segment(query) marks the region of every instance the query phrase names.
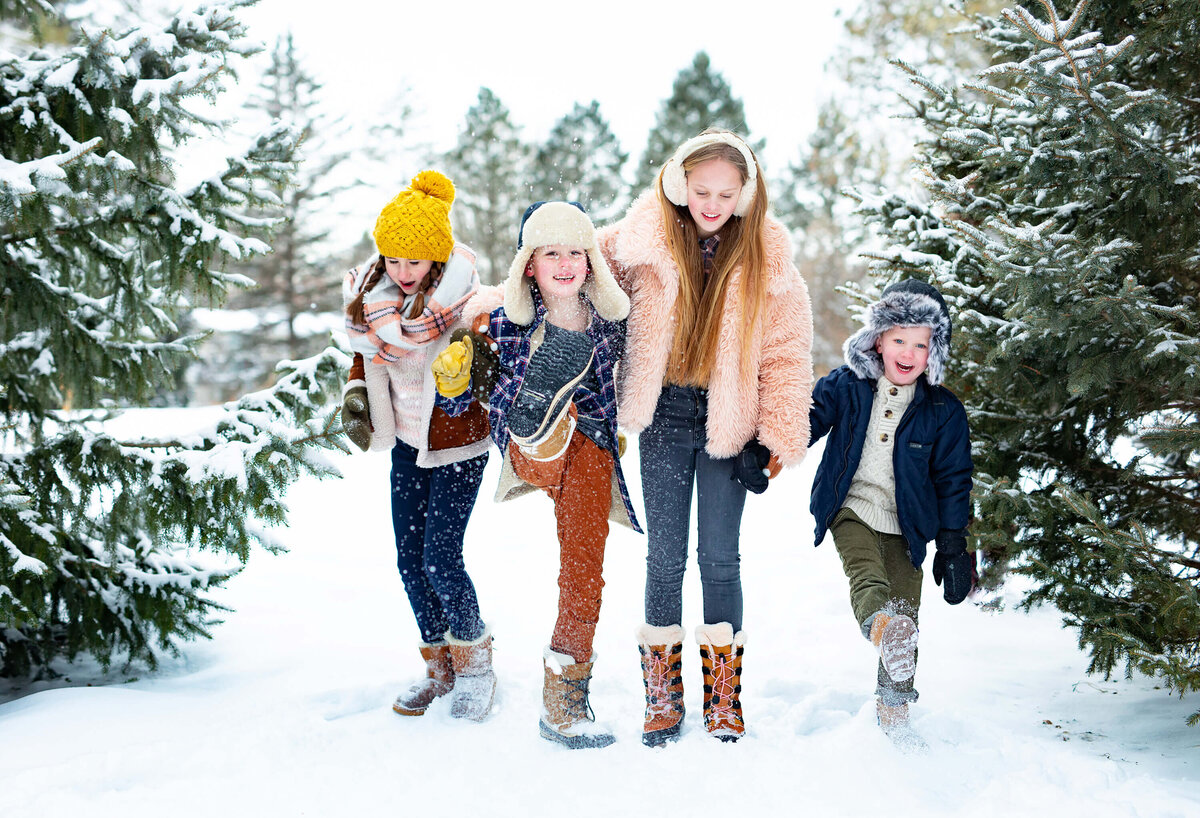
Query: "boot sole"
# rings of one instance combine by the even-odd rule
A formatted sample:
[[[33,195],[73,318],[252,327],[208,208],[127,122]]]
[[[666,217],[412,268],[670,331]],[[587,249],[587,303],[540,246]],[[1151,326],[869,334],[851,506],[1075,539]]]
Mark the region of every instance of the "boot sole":
[[[406,716],[420,716],[425,714],[427,708],[421,709],[416,709],[406,708],[395,703],[392,706],[393,711],[399,715]]]
[[[594,736],[566,736],[555,731],[544,722],[539,720],[539,732],[541,737],[550,741],[564,746],[570,749],[587,749],[607,747],[615,742],[615,737],[610,735]]]
[[[659,730],[642,733],[642,743],[647,746],[652,747],[656,747],[676,740],[680,737],[681,731],[681,723]]]
[[[916,665],[915,656],[916,639],[918,630],[913,620],[906,615],[897,615],[892,618],[885,627],[880,640],[880,655],[885,672],[893,681],[902,682],[914,678]]]
[[[733,732],[727,728],[722,728],[714,731],[709,731],[709,735],[723,742],[729,743],[736,742],[743,737],[744,733],[739,733]]]
[[[520,435],[510,429],[510,436],[518,445],[526,448],[535,447],[547,438],[569,410],[576,388],[585,380],[591,365],[590,360],[588,367],[561,387],[553,397],[546,399],[547,410],[540,423],[532,433],[527,435]],[[522,396],[518,393],[518,400]]]
[[[548,367],[537,372],[554,371],[569,376],[558,385],[546,382],[535,373],[531,378],[528,371],[508,413],[510,435],[521,447],[534,447],[547,436],[570,405],[576,388],[584,381],[595,359],[595,351],[589,338],[584,335],[556,348],[543,347],[532,357],[539,357],[538,365]],[[535,415],[526,415],[530,395],[533,399],[531,404],[540,408]],[[537,422],[526,423],[539,415]],[[546,355],[540,358],[544,348]],[[585,350],[587,361],[583,362]],[[531,357],[530,366],[534,364]]]

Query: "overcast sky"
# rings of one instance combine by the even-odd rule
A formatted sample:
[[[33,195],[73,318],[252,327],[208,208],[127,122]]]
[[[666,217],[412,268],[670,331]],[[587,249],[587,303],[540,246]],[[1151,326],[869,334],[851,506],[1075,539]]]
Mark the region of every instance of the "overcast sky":
[[[336,243],[351,242],[371,226],[380,206],[422,165],[422,156],[453,147],[481,85],[489,86],[508,107],[526,142],[540,141],[574,103],[595,100],[632,161],[641,157],[648,133],[676,75],[703,49],[743,102],[752,136],[768,140],[760,158],[770,179],[796,157],[812,129],[823,89],[822,68],[842,30],[838,8],[854,6],[854,0],[801,3],[785,0],[726,3],[697,0],[685,4],[627,0],[590,4],[546,0],[479,2],[475,0],[335,0],[318,4],[291,0],[264,0],[240,13],[252,37],[269,44],[290,29],[306,66],[322,83],[332,111],[386,125],[402,87],[417,113],[393,145],[381,143],[396,174],[374,190],[360,190],[334,230]],[[255,84],[250,71],[241,75],[242,92]],[[235,91],[222,100],[228,106],[241,96]],[[386,141],[386,127],[373,131]]]
[[[749,128],[769,141],[763,159],[780,167],[793,157],[811,129],[821,88],[821,68],[841,27],[834,10],[847,2],[715,2],[663,3],[650,0],[609,0],[599,3],[539,0],[520,2],[341,0],[312,4],[281,0],[265,0],[243,13],[254,35],[268,41],[290,28],[298,46],[339,107],[385,122],[396,89],[408,84],[420,113],[421,136],[439,150],[452,146],[481,85],[489,86],[509,108],[527,140],[541,139],[574,102],[597,100],[624,148],[634,158],[640,156],[648,132],[676,74],[702,49],[744,102]]]

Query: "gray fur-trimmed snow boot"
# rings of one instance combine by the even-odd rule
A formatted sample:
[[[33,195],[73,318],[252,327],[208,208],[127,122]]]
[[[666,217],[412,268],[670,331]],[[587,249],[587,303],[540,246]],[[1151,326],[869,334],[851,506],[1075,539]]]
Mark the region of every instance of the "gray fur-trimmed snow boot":
[[[489,628],[474,641],[464,641],[453,638],[450,634],[446,635],[454,671],[454,686],[451,694],[450,711],[451,717],[482,721],[489,714],[494,698],[496,683],[491,661],[492,638]]]

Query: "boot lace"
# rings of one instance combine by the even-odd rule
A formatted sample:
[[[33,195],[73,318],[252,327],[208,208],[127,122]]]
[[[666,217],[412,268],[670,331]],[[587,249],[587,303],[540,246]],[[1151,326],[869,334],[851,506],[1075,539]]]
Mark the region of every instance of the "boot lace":
[[[584,678],[576,680],[563,677],[562,682],[570,688],[563,696],[565,702],[567,714],[574,720],[582,720],[595,721],[594,712],[590,706],[589,695],[589,688],[590,678]]]
[[[739,712],[740,706],[734,681],[735,677],[733,668],[734,652],[726,653],[712,650],[712,693],[709,701],[710,713],[710,720],[719,724],[731,724],[740,725],[742,720]]]
[[[644,656],[647,666],[646,686],[647,690],[647,716],[665,715],[671,712],[673,708],[673,703],[670,699],[669,692],[671,665],[667,651],[660,652],[652,649],[647,649]]]

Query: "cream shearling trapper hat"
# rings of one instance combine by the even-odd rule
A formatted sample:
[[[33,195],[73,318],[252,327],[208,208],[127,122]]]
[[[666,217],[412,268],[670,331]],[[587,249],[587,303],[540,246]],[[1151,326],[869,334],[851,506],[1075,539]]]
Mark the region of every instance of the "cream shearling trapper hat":
[[[682,144],[664,166],[661,176],[663,191],[669,201],[678,206],[687,206],[686,174],[683,168],[683,161],[698,149],[714,144],[723,143],[733,146],[744,156],[748,169],[748,177],[743,185],[733,215],[743,217],[749,210],[755,196],[757,176],[757,164],[753,153],[745,142],[732,132],[719,131],[701,134],[688,140]]]
[[[534,305],[532,295],[533,279],[526,276],[524,272],[533,253],[539,246],[562,245],[584,248],[590,263],[590,273],[581,290],[601,317],[612,322],[627,318],[630,307],[629,298],[616,282],[598,246],[595,228],[581,205],[573,202],[553,201],[535,203],[528,208],[522,218],[518,234],[517,251],[509,271],[504,290],[504,309],[508,319],[521,326],[530,325],[534,319]]]

